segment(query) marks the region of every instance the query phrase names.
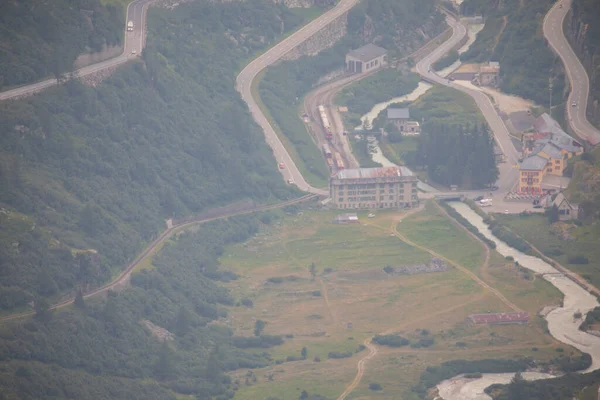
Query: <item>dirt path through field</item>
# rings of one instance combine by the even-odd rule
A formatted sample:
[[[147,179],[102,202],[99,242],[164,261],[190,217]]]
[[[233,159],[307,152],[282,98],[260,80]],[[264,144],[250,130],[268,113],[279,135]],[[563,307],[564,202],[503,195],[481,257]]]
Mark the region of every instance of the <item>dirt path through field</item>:
[[[319,278],[318,281],[321,287],[321,292],[327,308],[329,312],[331,318],[334,325],[338,322],[337,314],[334,310],[330,303],[327,288],[325,282],[321,279],[323,278]]]
[[[476,301],[485,296],[487,290],[497,297],[509,307],[515,311],[523,311],[511,302],[497,290],[492,287],[483,281],[471,271],[455,262],[454,262],[432,250],[411,241],[403,235],[399,233],[396,227],[403,219],[423,209],[420,207],[410,211],[399,218],[393,218],[389,231],[405,243],[426,252],[435,257],[442,259],[470,277],[477,283],[484,288],[484,291]],[[344,400],[358,385],[363,377],[366,366],[366,362],[376,356],[378,352],[376,346],[372,344],[372,338],[368,338],[364,341],[364,345],[369,349],[369,354],[359,361],[357,367],[357,373],[354,379],[337,400]],[[434,204],[455,224],[467,232],[485,247],[485,256],[483,269],[486,269],[489,263],[491,251],[479,238],[474,235],[448,215],[437,203]],[[463,307],[476,300],[472,299],[464,303],[457,305],[441,311],[435,314],[426,316],[417,321],[415,320],[409,322],[411,323],[420,322]],[[402,328],[396,327],[387,330],[381,334],[389,334]],[[373,226],[382,229],[387,229],[373,223]],[[522,347],[514,347],[518,349]]]
[[[344,400],[348,394],[352,392],[360,382],[364,374],[366,362],[376,356],[378,352],[377,347],[371,343],[372,338],[367,338],[363,343],[369,351],[368,355],[360,360],[357,365],[357,373],[354,379],[344,392],[339,396],[337,400]]]

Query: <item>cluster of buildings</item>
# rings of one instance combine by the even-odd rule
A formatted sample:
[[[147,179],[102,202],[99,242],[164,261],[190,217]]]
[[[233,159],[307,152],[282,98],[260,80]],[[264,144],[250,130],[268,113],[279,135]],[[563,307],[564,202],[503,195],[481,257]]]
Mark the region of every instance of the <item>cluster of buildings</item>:
[[[340,209],[370,209],[414,207],[418,205],[418,191],[417,187],[418,179],[408,168],[401,166],[399,167],[365,168],[351,169],[345,169],[330,178],[330,196],[333,207]]]
[[[469,81],[478,86],[497,87],[500,85],[500,66],[498,62],[487,62],[489,63],[477,64],[465,64],[461,66],[448,77],[451,79],[465,81]]]
[[[523,133],[522,137],[523,151],[523,159],[519,167],[520,171],[518,190],[519,194],[530,194],[539,195],[543,193],[542,181],[545,176],[549,175],[562,176],[567,165],[567,160],[583,152],[583,146],[562,130],[557,122],[551,118],[548,114],[544,113],[534,121],[532,132]]]

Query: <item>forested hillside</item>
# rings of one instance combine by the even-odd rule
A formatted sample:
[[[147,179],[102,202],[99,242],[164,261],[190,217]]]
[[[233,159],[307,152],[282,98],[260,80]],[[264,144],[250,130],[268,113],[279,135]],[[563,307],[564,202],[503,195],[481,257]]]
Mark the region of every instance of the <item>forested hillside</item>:
[[[36,317],[3,324],[0,328],[0,398],[129,399],[174,399],[177,393],[199,399],[225,399],[233,397],[235,384],[223,373],[237,368],[263,366],[270,362],[266,348],[282,342],[281,337],[265,335],[238,339],[226,325],[215,321],[227,315],[226,306],[236,306],[241,301],[217,283],[237,276],[219,269],[218,259],[225,245],[245,240],[259,229],[258,216],[246,216],[203,225],[197,232],[180,235],[169,242],[146,269],[131,276],[131,287],[102,299],[84,300],[78,294],[74,306],[54,312],[47,308],[60,294],[99,284],[117,272],[149,240],[163,228],[166,217],[179,217],[248,197],[263,202],[293,196],[277,172],[276,163],[233,85],[236,68],[275,38],[302,21],[283,7],[258,0],[242,3],[214,4],[204,0],[182,5],[171,11],[151,8],[148,16],[149,38],[143,61],[124,67],[95,89],[73,81],[26,100],[1,103],[0,203],[1,295],[4,311],[12,307],[22,308],[29,299],[36,299]],[[274,217],[260,218],[268,223]]]
[[[0,398],[38,399],[55,398],[79,400],[112,399],[174,399],[174,392],[193,395],[198,399],[227,399],[233,396],[231,380],[223,374],[229,370],[265,366],[270,360],[264,344],[280,337],[256,337],[248,350],[235,347],[241,341],[225,324],[214,324],[215,320],[228,315],[225,306],[232,306],[241,301],[214,281],[235,279],[235,275],[218,270],[218,257],[226,244],[243,241],[258,230],[258,221],[256,216],[244,216],[205,225],[196,233],[182,235],[154,257],[152,269],[131,276],[132,287],[119,293],[109,293],[107,300],[77,301],[75,306],[56,313],[40,308],[34,318],[5,325],[0,328],[0,359],[4,361],[0,373]],[[173,339],[162,342],[156,336],[165,328]],[[153,323],[152,330],[143,325]]]
[[[560,61],[546,44],[542,30],[543,18],[555,0],[508,0],[500,2],[485,0],[465,0],[461,5],[461,12],[466,15],[483,14],[486,19],[486,25],[470,49],[461,55],[461,60],[473,62],[500,61],[501,91],[533,100],[538,104],[548,106],[550,101],[549,92],[549,79],[553,78],[553,105],[563,103],[565,83],[565,78]]]
[[[331,48],[312,57],[306,56],[294,61],[283,62],[269,68],[260,84],[260,96],[275,121],[293,145],[307,171],[322,180],[327,181],[329,174],[319,150],[312,141],[298,115],[298,99],[302,99],[323,76],[335,70],[344,68],[344,55],[350,50],[370,42],[374,42],[388,50],[390,57],[396,57],[409,54],[426,41],[426,36],[433,37],[442,32],[446,27],[443,16],[437,11],[433,0],[364,0],[348,12],[347,36],[342,39]]]
[[[101,51],[105,45],[111,46],[121,44],[124,27],[123,10],[109,5],[104,7],[100,0],[54,0],[50,1],[28,0],[0,1],[0,91],[7,87],[29,83],[51,76],[57,77],[72,70],[72,66],[77,56],[84,52],[94,52]]]
[[[164,228],[166,218],[193,214],[214,206],[250,197],[262,202],[289,197],[290,193],[276,169],[275,160],[234,87],[234,75],[238,65],[282,32],[282,27],[293,29],[301,20],[285,8],[256,0],[238,4],[218,5],[196,2],[167,11],[152,8],[149,13],[149,38],[143,61],[124,67],[97,88],[89,88],[74,80],[30,99],[0,103],[0,186],[2,228],[0,234],[0,308],[23,307],[32,298],[45,297],[53,301],[61,294],[100,285],[125,266],[153,236]]]

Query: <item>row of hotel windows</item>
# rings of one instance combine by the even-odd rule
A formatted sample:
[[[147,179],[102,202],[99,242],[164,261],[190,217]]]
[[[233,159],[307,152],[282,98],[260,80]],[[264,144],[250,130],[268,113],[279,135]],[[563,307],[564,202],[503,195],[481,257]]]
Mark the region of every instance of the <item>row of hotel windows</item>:
[[[377,195],[377,191],[375,190],[369,190],[359,191],[351,190],[353,191],[348,191],[347,194],[348,196],[365,195]],[[341,191],[338,191],[338,195],[343,196],[344,194],[343,190],[339,190]],[[395,192],[393,189],[388,191],[387,194],[394,194]],[[380,190],[379,194],[385,194],[386,192]],[[400,190],[398,193],[402,194],[404,190]]]
[[[365,197],[348,197],[348,202],[367,201],[376,201],[376,196],[369,196]],[[389,195],[388,200],[392,201],[395,200],[395,196],[390,196]],[[341,197],[338,199],[338,203],[340,203],[344,202],[344,199],[345,198]],[[379,200],[381,202],[385,200],[385,196],[381,196],[380,195]]]
[[[344,209],[348,208],[352,209],[357,208],[370,208],[381,207],[379,208],[386,207],[410,207],[411,205],[410,203],[396,202],[392,202],[388,203],[380,203],[379,205],[373,204],[364,204],[360,203],[348,204],[340,204],[340,206],[339,207]]]
[[[382,183],[378,184],[374,183],[372,184],[354,184],[342,185],[338,185],[339,190],[343,190],[345,187],[349,190],[372,189],[376,189],[379,184],[379,189],[383,189],[387,186],[390,188],[396,187],[403,188],[405,183],[388,183],[390,184]],[[416,183],[412,183],[413,188],[417,186]],[[408,183],[406,184],[410,186],[412,184]]]

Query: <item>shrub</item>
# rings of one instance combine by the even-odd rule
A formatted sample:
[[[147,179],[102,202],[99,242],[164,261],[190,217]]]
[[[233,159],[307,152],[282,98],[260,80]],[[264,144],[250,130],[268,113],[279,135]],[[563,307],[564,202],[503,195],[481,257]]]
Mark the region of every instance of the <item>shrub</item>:
[[[586,256],[580,255],[574,255],[576,256],[572,256],[568,257],[568,263],[571,264],[589,264],[589,260]]]
[[[380,345],[384,345],[392,347],[400,347],[405,346],[409,344],[409,340],[406,339],[398,335],[394,334],[388,335],[377,335],[371,340],[375,343]]]
[[[349,351],[350,352],[329,352],[328,354],[328,358],[331,359],[336,359],[347,358],[352,357],[353,353]]]
[[[253,306],[253,302],[252,300],[248,298],[245,298],[241,300],[241,304],[249,308],[252,308]]]
[[[321,291],[317,290],[316,290],[312,292],[312,296],[318,297],[321,296]]]
[[[378,383],[371,382],[370,384],[369,382],[369,389],[373,391],[378,391],[382,390],[382,386]]]
[[[383,268],[383,269],[387,274],[391,274],[394,270],[394,268],[388,265]]]

